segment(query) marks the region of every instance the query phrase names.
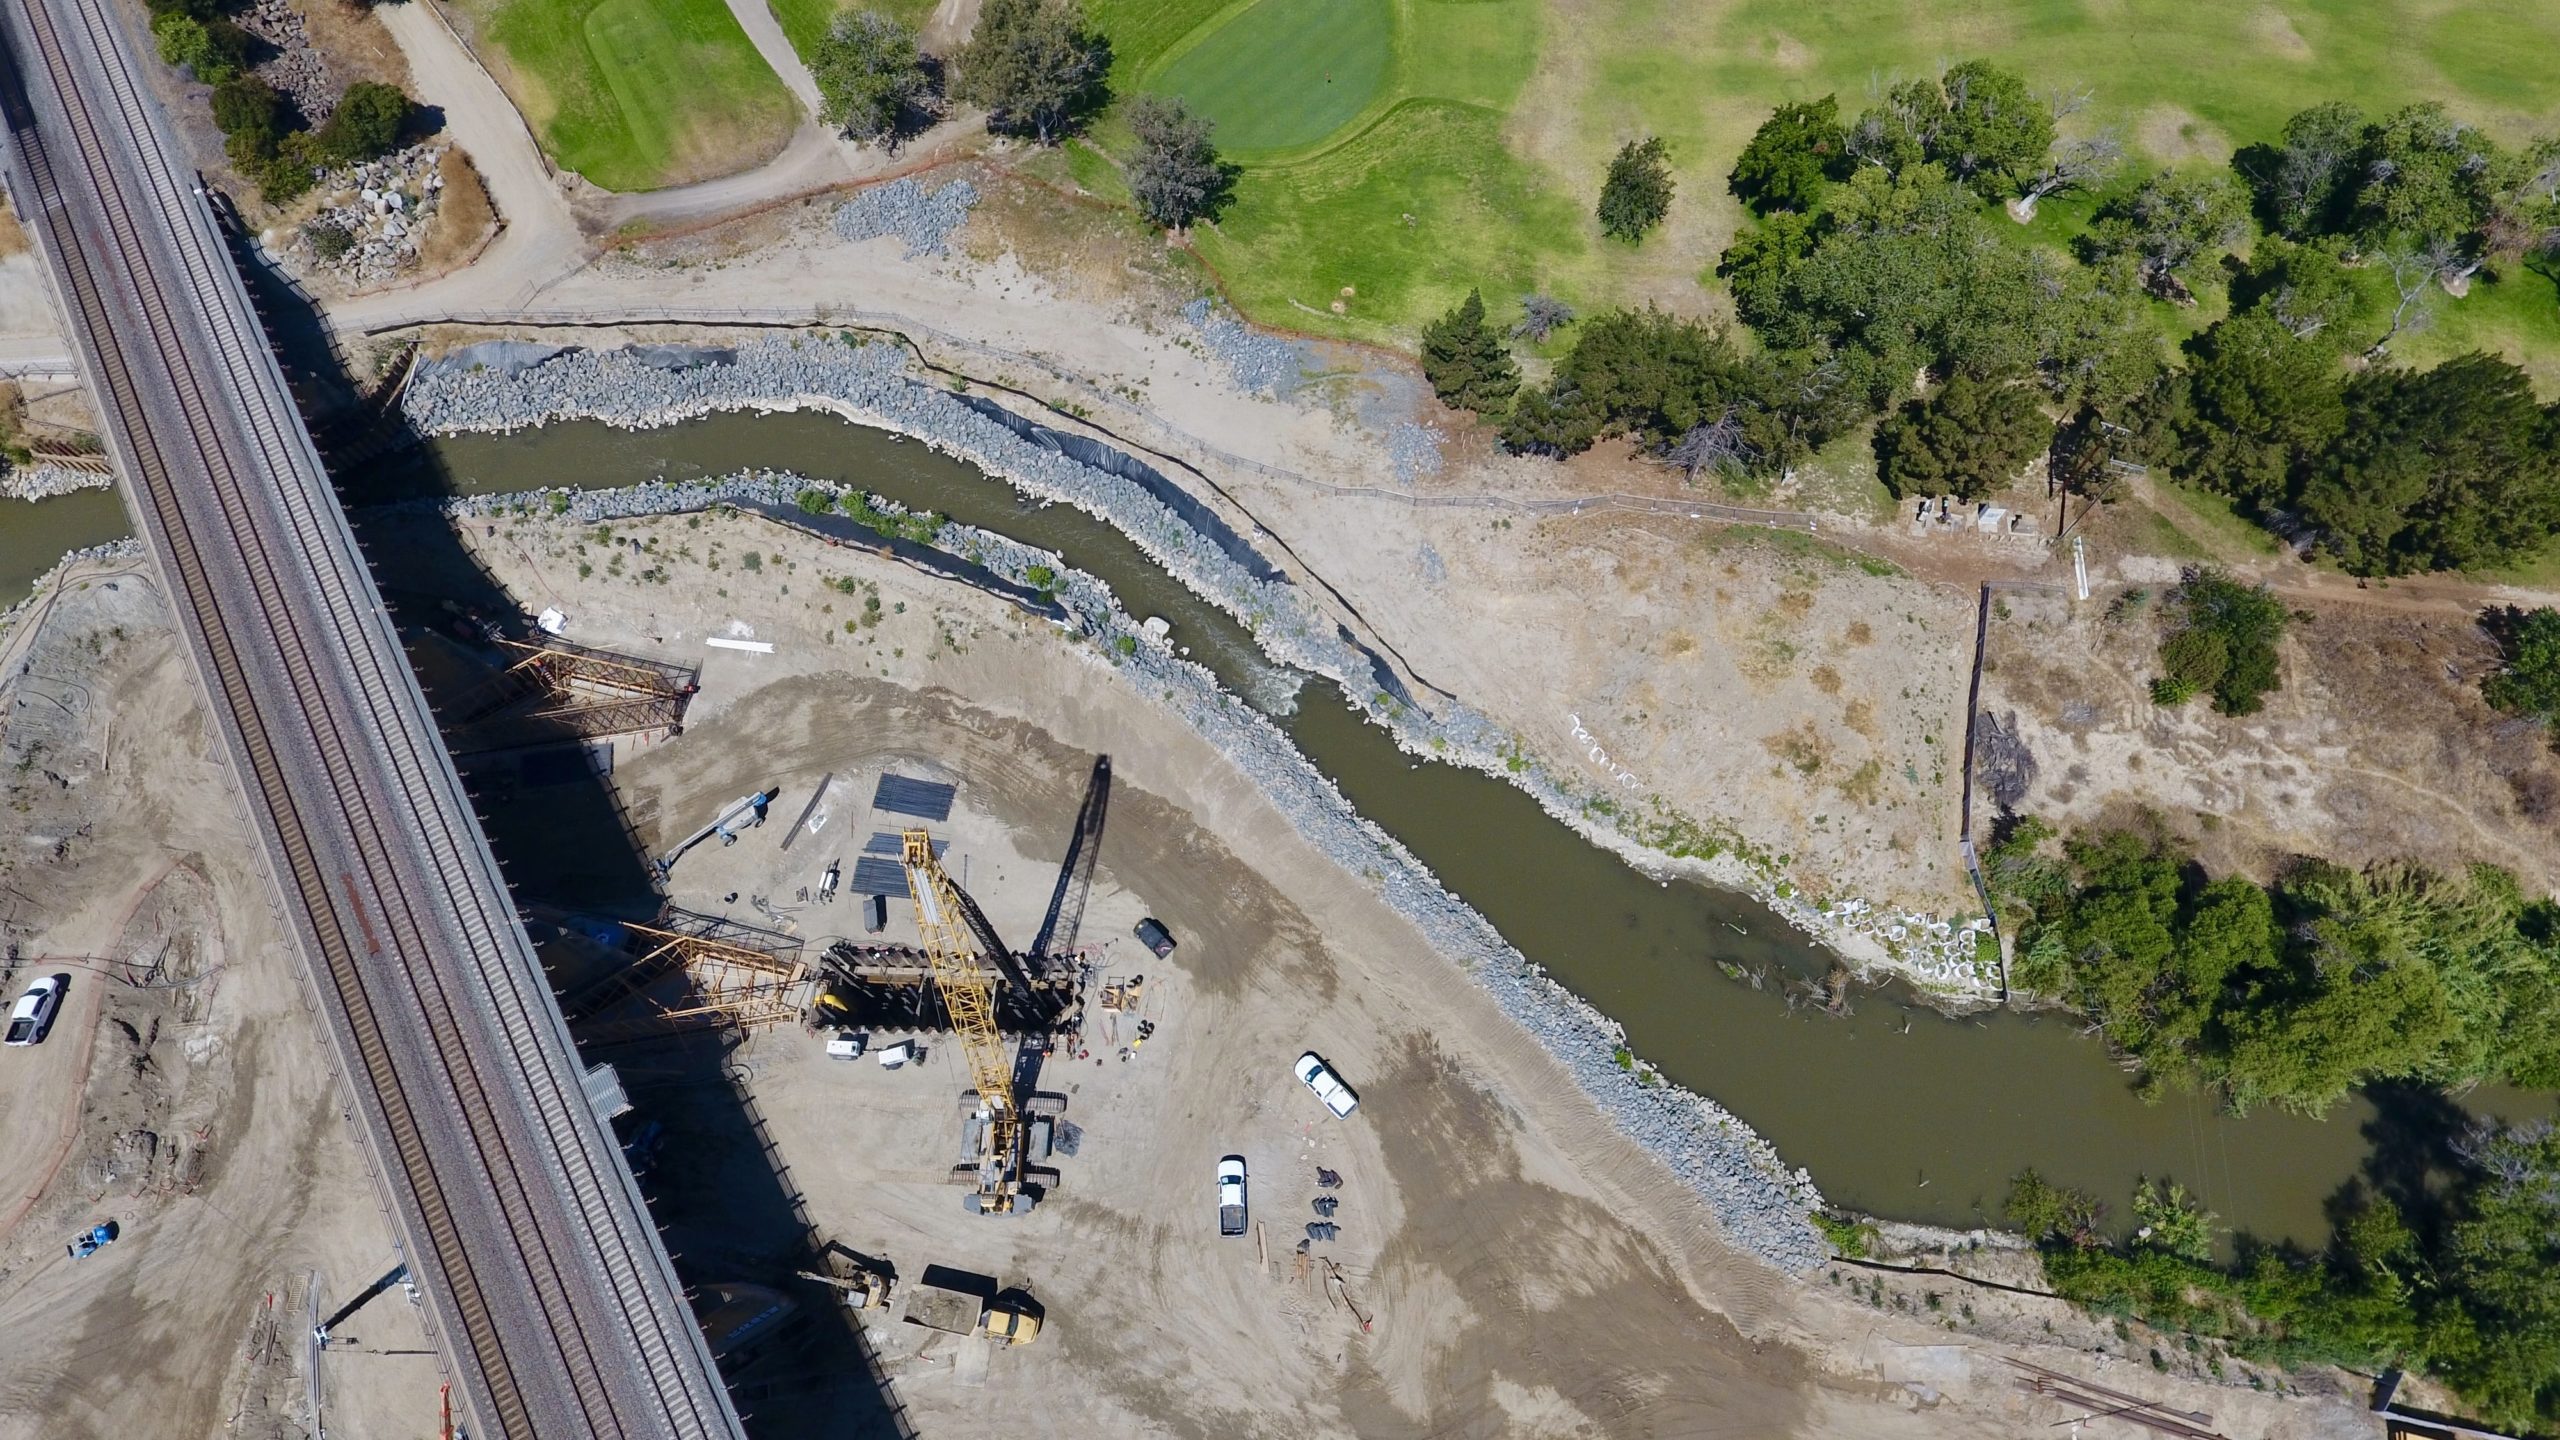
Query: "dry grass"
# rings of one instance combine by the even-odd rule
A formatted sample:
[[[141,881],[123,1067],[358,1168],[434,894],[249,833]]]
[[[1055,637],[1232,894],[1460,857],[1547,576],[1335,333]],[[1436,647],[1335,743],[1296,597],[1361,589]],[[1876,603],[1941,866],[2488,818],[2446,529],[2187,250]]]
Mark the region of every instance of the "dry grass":
[[[1832,747],[1809,719],[1787,730],[1763,738],[1762,744],[1770,753],[1808,778],[1818,775],[1832,757]]]
[[[473,258],[498,227],[496,215],[480,175],[458,148],[447,146],[438,164],[443,186],[436,224],[420,248],[420,269],[425,274],[439,274]]]
[[[2197,847],[2209,866],[2265,876],[2297,854],[2357,865],[2407,858],[2444,870],[2485,862],[2513,870],[2536,892],[2560,886],[2560,766],[2543,731],[2492,711],[2478,696],[2478,681],[2498,661],[2493,644],[2469,621],[2327,605],[2293,628],[2282,654],[2283,684],[2260,714],[2238,720],[2214,715],[2200,703],[2165,711],[2147,701],[2156,626],[2143,614],[2115,624],[2094,616],[2064,620],[2041,600],[2013,599],[2021,615],[1992,631],[1999,669],[1986,672],[1984,706],[2000,714],[2014,709],[2042,775],[2020,808],[2072,826],[2105,824],[2149,814]]]
[[[21,224],[4,198],[0,198],[0,259],[6,259],[30,250],[30,242]]]
[[[292,0],[295,9],[303,15],[309,41],[330,60],[333,78],[343,82],[370,80],[412,90],[407,60],[371,8],[341,0]]]

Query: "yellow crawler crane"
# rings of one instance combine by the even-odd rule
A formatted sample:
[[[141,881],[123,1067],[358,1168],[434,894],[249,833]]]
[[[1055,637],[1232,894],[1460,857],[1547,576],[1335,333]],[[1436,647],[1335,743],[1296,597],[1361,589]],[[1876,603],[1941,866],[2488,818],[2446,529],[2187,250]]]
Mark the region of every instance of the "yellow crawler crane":
[[[903,862],[915,908],[923,947],[968,1062],[975,1088],[969,1097],[976,1120],[976,1158],[953,1175],[975,1185],[967,1204],[981,1214],[1007,1215],[1028,1212],[1035,1198],[1023,1190],[1025,1132],[1012,1081],[1013,1058],[996,1024],[994,956],[973,956],[972,910],[960,888],[939,865],[928,831],[918,828],[902,832]]]

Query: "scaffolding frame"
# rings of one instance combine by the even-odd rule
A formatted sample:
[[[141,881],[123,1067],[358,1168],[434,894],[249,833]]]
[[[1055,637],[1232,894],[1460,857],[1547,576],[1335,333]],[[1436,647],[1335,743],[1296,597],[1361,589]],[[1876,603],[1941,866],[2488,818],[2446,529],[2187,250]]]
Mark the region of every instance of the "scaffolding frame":
[[[456,705],[452,723],[478,749],[502,748],[513,742],[510,731],[535,732],[525,738],[555,738],[563,732],[587,739],[661,730],[681,734],[684,713],[697,687],[695,670],[679,664],[616,653],[549,637],[538,643],[499,638],[494,645],[513,662]]]
[[[669,908],[654,925],[625,922],[624,929],[644,949],[632,962],[563,1003],[571,1017],[600,1017],[634,996],[648,1003],[649,1013],[606,1024],[582,1027],[589,1040],[666,1033],[697,1028],[734,1028],[745,1033],[798,1020],[807,1007],[813,971],[800,957],[801,942],[792,937],[720,917]],[[662,1001],[648,992],[664,978],[681,974],[685,986],[682,998]]]

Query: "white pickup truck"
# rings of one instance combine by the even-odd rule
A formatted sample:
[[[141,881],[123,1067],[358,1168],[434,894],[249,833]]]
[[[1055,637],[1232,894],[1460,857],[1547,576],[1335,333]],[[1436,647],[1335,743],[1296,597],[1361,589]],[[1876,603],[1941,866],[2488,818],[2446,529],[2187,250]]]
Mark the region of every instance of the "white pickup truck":
[[[1229,1155],[1222,1158],[1217,1168],[1220,1234],[1225,1237],[1241,1237],[1247,1230],[1246,1162],[1241,1155]]]

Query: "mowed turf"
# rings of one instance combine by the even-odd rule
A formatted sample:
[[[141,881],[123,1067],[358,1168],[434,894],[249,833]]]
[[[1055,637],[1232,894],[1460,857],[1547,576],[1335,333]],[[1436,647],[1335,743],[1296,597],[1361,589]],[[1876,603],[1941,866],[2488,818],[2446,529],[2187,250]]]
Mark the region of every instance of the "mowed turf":
[[[1692,313],[1717,313],[1726,302],[1710,271],[1741,217],[1722,179],[1754,128],[1778,102],[1836,93],[1845,114],[1866,105],[1871,82],[1932,74],[1944,63],[1981,56],[2021,71],[2036,91],[2090,92],[2074,128],[2114,128],[2144,167],[2223,164],[2235,147],[2273,139],[2288,114],[2325,100],[2345,99],[2375,112],[2430,98],[2514,144],[2560,125],[2560,4],[2539,0],[2285,0],[2218,6],[2171,0],[1573,0],[1424,0],[1396,0],[1395,62],[1366,118],[1273,164],[1245,155],[1231,101],[1218,104],[1219,142],[1247,165],[1232,207],[1194,240],[1245,312],[1268,323],[1409,347],[1421,326],[1479,284],[1500,319],[1532,288],[1589,309],[1653,299]],[[2394,347],[2411,362],[2484,345],[2529,363],[2547,390],[2560,394],[2560,290],[2547,275],[2526,272],[2460,301],[2444,298],[2434,328]],[[1115,41],[1115,88],[1172,72],[1230,23],[1217,0],[1089,0],[1095,23]],[[1601,173],[1618,144],[1652,133],[1667,139],[1679,186],[1668,225],[1634,249],[1601,238],[1591,215]],[[1328,308],[1344,285],[1357,291],[1340,317]]]
[[[1172,55],[1146,82],[1146,89],[1179,97],[1215,122],[1221,150],[1243,161],[1303,149],[1325,140],[1365,110],[1380,92],[1393,65],[1394,0],[1254,0]]]
[[[797,121],[794,103],[721,0],[478,0],[468,7],[507,61],[502,77],[555,162],[612,191],[646,190],[715,176],[759,164],[782,146]]]
[[[938,0],[768,0],[769,8],[788,39],[805,63],[810,58],[839,13],[860,10],[877,11],[921,31],[936,9]]]

